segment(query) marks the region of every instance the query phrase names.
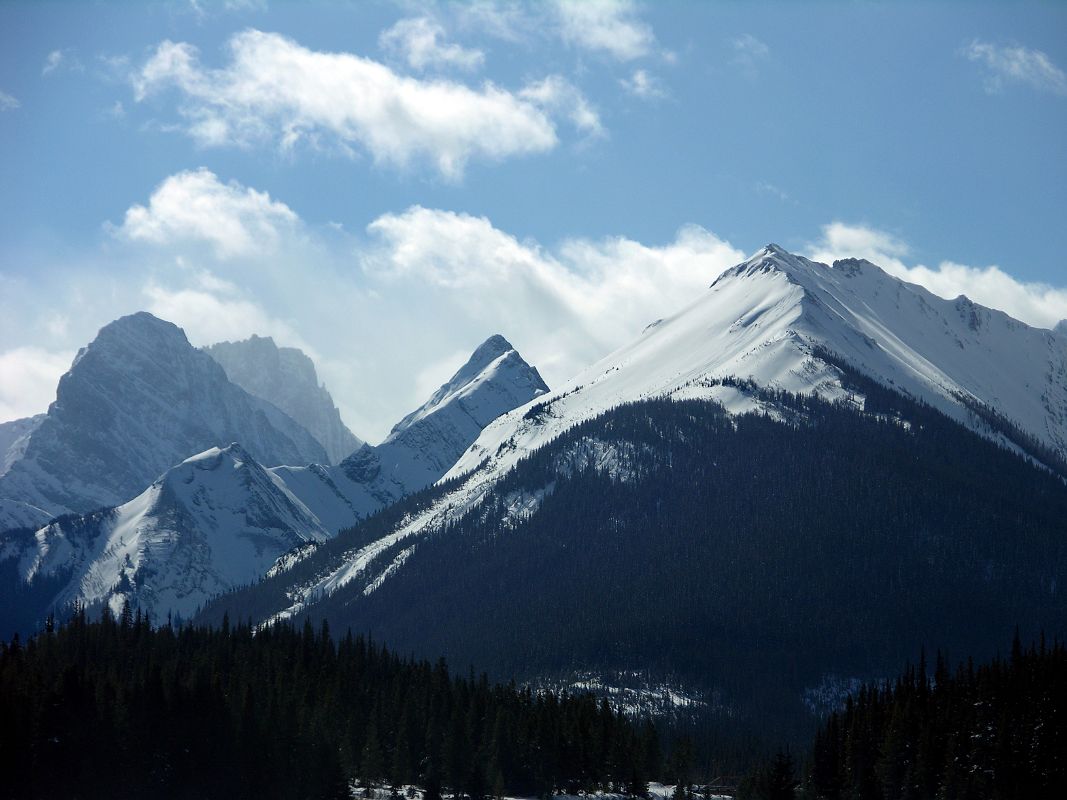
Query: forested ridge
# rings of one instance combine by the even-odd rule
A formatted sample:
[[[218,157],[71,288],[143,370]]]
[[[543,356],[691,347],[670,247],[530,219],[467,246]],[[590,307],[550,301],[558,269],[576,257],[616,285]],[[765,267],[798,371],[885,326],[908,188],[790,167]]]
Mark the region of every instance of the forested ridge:
[[[988,659],[1017,626],[1025,636],[1066,634],[1067,598],[1057,590],[1067,578],[1067,489],[1060,478],[968,430],[937,411],[852,374],[847,382],[865,397],[863,409],[757,387],[745,381],[724,381],[775,409],[777,416],[730,416],[712,402],[652,400],[621,407],[573,428],[516,465],[469,515],[419,540],[403,567],[367,596],[359,579],[304,612],[314,620],[326,617],[335,628],[349,626],[424,655],[443,654],[456,664],[477,664],[498,679],[531,679],[573,670],[641,669],[676,679],[692,690],[715,690],[720,701],[706,705],[713,729],[789,735],[799,745],[815,724],[803,698],[827,677],[874,679],[888,675],[922,646]],[[205,618],[265,613],[290,579],[286,574],[220,600]],[[516,515],[510,511],[515,496],[548,488],[535,512]],[[386,549],[366,573],[376,575],[411,541]],[[363,541],[382,530],[380,517],[345,535]],[[601,461],[581,460],[582,452],[594,452]]]
[[[248,626],[194,627],[151,626],[146,618],[127,610],[116,619],[107,612],[94,622],[81,610],[66,624],[0,647],[0,793],[11,798],[275,797],[348,798],[351,782],[424,786],[429,800],[445,791],[480,798],[503,793],[537,795],[562,787],[639,792],[663,770],[658,735],[653,725],[635,723],[587,695],[541,693],[450,674],[445,664],[402,658],[387,648],[348,633],[335,641],[326,627],[275,625],[254,633]]]

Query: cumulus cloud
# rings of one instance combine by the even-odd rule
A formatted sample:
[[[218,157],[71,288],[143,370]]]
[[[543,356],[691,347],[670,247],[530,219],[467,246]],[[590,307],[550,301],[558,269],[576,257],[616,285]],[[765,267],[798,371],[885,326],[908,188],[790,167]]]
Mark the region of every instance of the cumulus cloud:
[[[268,193],[244,187],[235,182],[223,183],[209,170],[201,168],[194,171],[184,171],[166,178],[153,192],[147,205],[133,205],[126,212],[123,223],[113,230],[116,234],[130,240],[147,242],[157,245],[172,245],[187,242],[207,243],[221,259],[269,252],[275,248],[283,235],[293,233],[299,222],[297,215],[284,203],[272,200]]]
[[[436,20],[425,17],[401,19],[379,36],[379,43],[382,48],[400,55],[415,70],[448,67],[471,71],[480,68],[484,63],[485,57],[482,51],[475,49],[468,49],[454,43],[445,43],[445,30]]]
[[[58,380],[69,368],[74,356],[74,352],[57,352],[34,346],[23,346],[0,352],[0,421],[21,418],[44,412],[55,397]]]
[[[651,27],[639,18],[636,5],[628,0],[555,0],[553,6],[563,39],[573,46],[607,55],[619,61],[629,61],[650,55],[656,48],[656,39]]]
[[[485,331],[497,330],[529,343],[530,355],[555,382],[569,377],[573,372],[639,333],[649,322],[674,311],[705,289],[724,269],[742,260],[745,255],[703,228],[692,226],[681,229],[672,243],[652,247],[621,236],[601,240],[571,239],[551,251],[498,229],[486,218],[415,206],[402,213],[382,215],[367,228],[379,243],[365,256],[365,267],[371,274],[388,282],[436,288],[438,296],[463,308],[465,313],[483,321]]]
[[[629,78],[620,79],[619,83],[626,91],[635,96],[647,100],[662,99],[668,95],[658,78],[657,78],[645,69],[636,69]]]
[[[809,246],[810,258],[827,263],[846,257],[865,258],[895,276],[920,285],[937,295],[951,299],[963,294],[977,303],[1004,311],[1015,318],[1037,327],[1052,328],[1062,319],[1067,319],[1067,288],[1019,281],[996,266],[975,267],[944,260],[935,267],[909,263],[910,247],[896,236],[874,228],[836,221],[823,227],[821,239]]]
[[[219,278],[211,272],[202,271],[193,275],[191,283],[172,287],[151,281],[143,287],[147,310],[159,317],[173,322],[185,329],[193,345],[203,346],[222,341],[236,341],[248,338],[253,335],[270,336],[287,345],[299,347],[314,357],[315,351],[292,326],[273,317],[256,301],[244,296],[234,283]]]
[[[0,91],[0,111],[4,111],[13,110],[19,108],[21,104],[17,98],[1,90]]]
[[[383,64],[353,54],[312,51],[281,35],[250,30],[232,36],[228,44],[230,63],[222,69],[207,69],[200,64],[197,49],[187,43],[163,42],[132,79],[139,102],[172,87],[184,97],[179,110],[185,121],[185,131],[203,146],[237,145],[276,142],[285,150],[303,141],[316,145],[333,145],[350,154],[362,147],[378,163],[403,168],[418,160],[429,160],[445,178],[458,179],[471,158],[495,161],[552,150],[558,143],[554,122],[541,106],[488,82],[476,89],[448,80],[421,80],[399,75]]]
[[[985,89],[991,93],[999,93],[1009,84],[1026,84],[1037,90],[1049,92],[1061,96],[1067,96],[1067,74],[1053,62],[1047,54],[1042,51],[1019,45],[1005,46],[975,40],[962,49],[962,53],[968,60],[984,65],[986,72]]]

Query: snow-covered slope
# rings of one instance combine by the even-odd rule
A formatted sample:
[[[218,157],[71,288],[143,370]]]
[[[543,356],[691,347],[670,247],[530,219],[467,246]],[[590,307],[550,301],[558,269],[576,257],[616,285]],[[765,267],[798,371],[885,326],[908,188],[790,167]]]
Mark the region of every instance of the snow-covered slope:
[[[447,383],[440,387],[426,403],[402,419],[379,446],[365,445],[335,467],[279,467],[272,470],[316,515],[326,528],[335,532],[405,495],[428,486],[442,476],[488,424],[504,413],[549,391],[535,368],[528,365],[505,338],[496,334],[485,341]]]
[[[52,519],[53,515],[37,507],[22,501],[0,498],[0,532],[16,528],[37,528]]]
[[[469,472],[489,457],[500,471],[570,426],[618,404],[655,396],[709,396],[738,411],[751,403],[733,388],[709,385],[714,379],[729,376],[753,379],[757,384],[836,399],[842,396],[838,370],[814,353],[825,348],[883,384],[922,399],[984,434],[989,428],[967,406],[976,402],[995,411],[1041,442],[1067,457],[1067,350],[1057,336],[960,297],[950,301],[892,277],[870,262],[849,259],[828,266],[796,256],[770,244],[746,262],[723,273],[703,296],[672,317],[653,323],[636,340],[590,367],[546,397],[495,420],[448,473],[449,478]]]
[[[102,328],[94,342],[80,351],[71,368],[60,380],[56,399],[0,482],[0,498],[25,502],[53,515],[115,506],[136,495],[165,470],[205,448],[239,441],[264,464],[303,464],[326,460],[325,451],[308,431],[270,403],[254,397],[228,380],[224,371],[209,355],[192,347],[179,327],[143,312],[119,319]]]
[[[826,350],[888,387],[924,400],[970,428],[1015,447],[972,409],[992,408],[1019,431],[1062,456],[1067,456],[1067,351],[1063,336],[1027,325],[961,297],[948,301],[890,276],[868,261],[844,260],[829,266],[792,255],[770,244],[747,261],[722,274],[704,294],[673,316],[653,323],[633,341],[580,373],[566,384],[503,415],[490,424],[444,477],[463,480],[427,508],[405,520],[379,541],[344,554],[309,583],[290,588],[291,605],[275,616],[288,617],[353,580],[363,581],[370,592],[384,577],[367,571],[376,555],[435,529],[479,506],[487,491],[525,455],[549,443],[564,431],[621,404],[659,397],[714,399],[735,414],[758,408],[753,395],[720,380],[724,378],[749,379],[762,386],[862,403],[863,399],[843,389],[841,370],[819,355]],[[515,498],[515,514],[535,512],[541,487],[530,487],[530,494]]]
[[[329,392],[319,382],[314,362],[298,348],[277,347],[272,338],[253,335],[250,339],[237,342],[221,342],[206,348],[206,352],[222,365],[229,379],[253,395],[271,402],[307,429],[323,446],[332,465],[338,463],[364,443],[345,426]]]
[[[131,501],[112,509],[57,520],[36,532],[33,546],[20,557],[20,574],[24,580],[73,570],[71,580],[54,601],[61,607],[75,601],[91,605],[109,603],[116,612],[127,599],[133,607],[149,611],[157,621],[170,612],[189,617],[212,596],[260,578],[281,554],[308,541],[324,541],[328,535],[302,503],[238,444],[212,448],[173,467]]]

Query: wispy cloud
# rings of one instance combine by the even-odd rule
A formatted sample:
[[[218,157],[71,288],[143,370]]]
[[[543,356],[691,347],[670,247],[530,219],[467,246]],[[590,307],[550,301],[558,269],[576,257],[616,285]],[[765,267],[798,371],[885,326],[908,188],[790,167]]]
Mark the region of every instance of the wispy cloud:
[[[484,64],[485,56],[481,50],[465,48],[457,44],[446,42],[446,33],[440,22],[424,16],[400,20],[379,36],[379,44],[383,49],[398,54],[415,70],[424,70],[430,68],[455,68],[468,71],[476,70]]]
[[[620,85],[629,93],[644,100],[652,100],[665,98],[669,95],[659,79],[645,69],[635,69],[629,78],[624,78],[619,80]]]
[[[657,48],[657,41],[652,28],[639,17],[636,4],[627,0],[554,0],[553,5],[563,39],[573,46],[607,55],[619,61],[629,61],[650,55]]]
[[[579,131],[594,136],[604,135],[604,130],[597,112],[578,88],[561,76],[553,75],[527,86],[520,91],[519,96],[553,114],[566,117]]]
[[[233,36],[229,42],[230,63],[222,69],[207,69],[200,64],[196,48],[186,43],[164,42],[132,78],[138,101],[174,87],[184,98],[179,108],[185,131],[203,146],[240,145],[274,142],[288,150],[300,142],[338,148],[350,154],[363,147],[379,163],[402,168],[428,159],[445,178],[459,179],[471,158],[494,161],[553,150],[559,144],[553,120],[542,105],[488,82],[476,89],[450,80],[421,80],[400,75],[381,63],[352,54],[312,51],[280,35],[251,30]]]
[[[112,230],[116,235],[130,240],[168,246],[190,242],[208,244],[222,259],[272,252],[284,234],[293,235],[299,221],[297,215],[285,204],[271,199],[268,193],[244,187],[235,182],[223,183],[210,170],[202,169],[174,174],[162,182],[152,194],[147,205],[133,205],[126,212],[123,223]]]
[[[979,304],[998,309],[1033,326],[1051,328],[1060,320],[1067,319],[1067,287],[1056,287],[1046,284],[1019,281],[997,266],[976,267],[943,260],[936,268],[911,262],[909,245],[898,237],[879,229],[836,221],[823,227],[821,238],[808,247],[811,258],[828,263],[839,258],[850,257],[865,258],[899,278],[922,286],[937,295],[951,299],[963,294]]]
[[[774,197],[783,202],[795,202],[789,193],[777,185],[768,181],[759,180],[753,185],[755,190],[758,194]]]
[[[0,90],[0,112],[12,110],[19,108],[21,104],[17,98],[10,94]]]
[[[50,52],[46,57],[42,70],[42,76],[47,76],[60,70],[68,70],[78,72],[84,71],[84,67],[73,50],[57,49]]]
[[[985,88],[988,93],[998,93],[1010,84],[1024,84],[1038,90],[1052,93],[1061,96],[1067,96],[1067,74],[1053,62],[1047,54],[1042,51],[1019,45],[999,46],[991,43],[975,40],[962,49],[962,54],[969,60],[983,65],[986,71]]]
[[[760,65],[770,56],[770,49],[768,45],[751,34],[746,33],[731,40],[733,55],[732,62],[746,74],[751,77],[758,75]]]

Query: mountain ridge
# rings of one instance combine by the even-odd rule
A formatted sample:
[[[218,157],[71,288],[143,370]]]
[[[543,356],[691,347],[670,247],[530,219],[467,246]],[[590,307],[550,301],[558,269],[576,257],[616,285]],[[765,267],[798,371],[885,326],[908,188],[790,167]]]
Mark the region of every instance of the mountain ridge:
[[[25,442],[24,450],[0,479],[0,497],[37,506],[53,516],[119,505],[139,493],[169,467],[208,447],[239,440],[265,464],[306,463],[325,460],[325,451],[309,432],[273,405],[249,394],[228,379],[224,371],[210,356],[192,347],[180,327],[140,311],[105,325],[91,343],[79,351],[69,371],[59,381],[56,400]]]

